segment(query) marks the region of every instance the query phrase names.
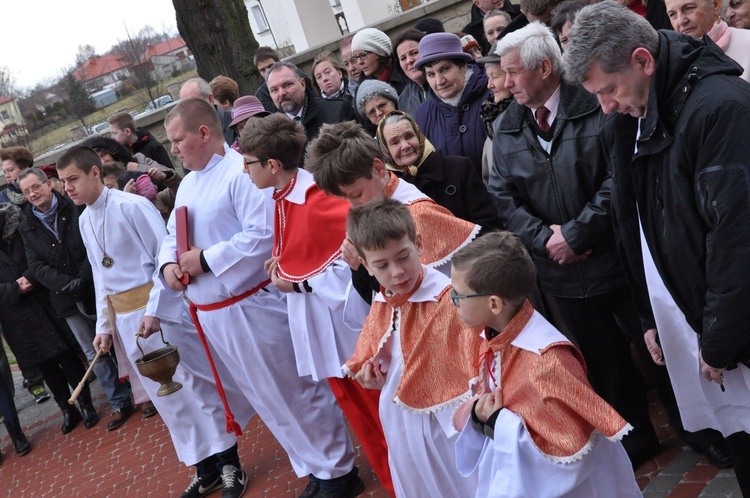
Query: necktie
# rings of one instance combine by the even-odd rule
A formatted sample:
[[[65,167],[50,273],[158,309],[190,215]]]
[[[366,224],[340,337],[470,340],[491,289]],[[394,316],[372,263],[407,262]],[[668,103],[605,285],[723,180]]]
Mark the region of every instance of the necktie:
[[[550,131],[550,126],[548,122],[548,116],[550,115],[550,111],[544,105],[535,111],[535,116],[539,127],[542,132],[546,133]]]

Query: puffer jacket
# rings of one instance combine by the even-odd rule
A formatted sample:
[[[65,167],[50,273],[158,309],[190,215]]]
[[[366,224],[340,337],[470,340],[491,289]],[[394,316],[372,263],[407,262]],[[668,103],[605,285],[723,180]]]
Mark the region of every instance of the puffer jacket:
[[[93,311],[94,305],[93,278],[85,247],[79,231],[79,210],[70,199],[53,191],[58,201],[57,227],[60,240],[48,229],[44,226],[42,221],[34,215],[32,204],[26,204],[23,209],[23,218],[19,231],[24,242],[29,269],[37,280],[50,290],[50,301],[60,317],[70,316],[78,310],[76,300],[84,304],[87,311]],[[86,284],[75,295],[61,291],[65,286],[78,277],[82,278]]]
[[[433,145],[445,155],[456,156],[463,156],[469,158],[475,166],[477,173],[481,175],[481,161],[484,142],[487,137],[487,132],[480,116],[481,106],[489,93],[486,76],[483,70],[477,66],[470,64],[474,71],[466,83],[465,88],[458,105],[454,107],[444,102],[432,92],[428,93],[427,100],[417,109],[415,120],[423,133]]]
[[[613,173],[613,212],[622,248],[642,295],[645,291],[639,234],[639,217],[648,246],[664,283],[690,325],[699,335],[703,358],[709,365],[720,368],[750,357],[750,204],[750,141],[746,138],[750,125],[750,84],[739,78],[742,69],[706,37],[701,40],[662,30],[659,34],[659,55],[635,156],[637,122],[629,116],[612,116],[606,121],[602,139],[608,147]]]
[[[529,250],[538,270],[541,291],[555,296],[574,298],[591,297],[625,287],[626,282],[616,251],[610,213],[610,196],[611,180],[604,151],[598,139],[603,116],[596,98],[580,86],[573,86],[562,83],[560,101],[549,155],[541,145],[531,125],[531,110],[514,101],[505,112],[493,139],[493,165],[489,180],[488,189],[505,227],[518,235]],[[553,232],[548,226],[554,224],[560,225],[563,237],[577,255],[592,250],[587,260],[561,265],[547,257],[546,245]]]
[[[46,289],[35,279],[27,267],[23,241],[18,232],[20,221],[20,213],[15,205],[5,204],[0,207],[0,304],[0,324],[2,325],[3,335],[22,369],[37,365],[70,349],[78,347],[72,334],[64,323],[59,322],[50,308]],[[22,276],[26,277],[35,287],[30,291],[21,295],[17,279]]]

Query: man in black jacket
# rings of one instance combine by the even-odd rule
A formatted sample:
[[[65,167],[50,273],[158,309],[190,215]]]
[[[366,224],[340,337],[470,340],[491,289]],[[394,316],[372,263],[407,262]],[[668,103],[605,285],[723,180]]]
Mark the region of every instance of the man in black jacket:
[[[29,202],[22,207],[24,218],[19,229],[25,246],[29,268],[36,279],[49,289],[50,301],[58,315],[66,321],[89,361],[93,361],[96,354],[93,345],[95,334],[95,322],[82,312],[94,310],[94,296],[93,279],[86,251],[79,231],[78,210],[72,201],[53,190],[44,172],[36,168],[31,168],[22,172],[18,179],[20,187]],[[107,355],[95,363],[94,370],[112,406],[113,413],[107,430],[116,429],[123,425],[133,409],[130,388],[119,380],[117,366],[111,356]],[[87,301],[90,309],[85,310]]]
[[[659,441],[650,422],[644,384],[631,359],[628,336],[642,334],[638,317],[616,251],[609,210],[610,178],[605,157],[598,138],[602,115],[596,99],[583,88],[561,82],[562,56],[550,29],[536,21],[498,41],[497,51],[506,74],[505,84],[516,99],[507,109],[493,140],[493,163],[488,187],[505,227],[518,235],[528,248],[537,267],[540,290],[559,313],[556,320],[558,327],[569,332],[585,357],[590,381],[596,392],[616,409],[635,429],[622,440],[635,469],[656,451]],[[521,51],[530,47],[537,60],[521,60]]]
[[[158,163],[168,167],[174,170],[174,166],[164,146],[159,142],[147,131],[141,128],[136,128],[134,119],[129,113],[119,113],[109,119],[111,137],[121,144],[131,149],[133,154],[140,153]]]
[[[623,252],[634,277],[630,279],[642,305],[652,307],[656,327],[645,335],[655,360],[665,360],[687,430],[709,427],[721,431],[729,443],[736,474],[744,497],[750,495],[750,310],[750,257],[750,142],[746,139],[750,123],[750,85],[739,78],[742,70],[707,37],[697,39],[666,31],[656,32],[643,18],[610,1],[581,9],[576,19],[566,57],[566,73],[569,79],[582,82],[587,90],[597,95],[605,113],[618,113],[606,122],[603,139],[608,148],[613,174],[612,204]]]
[[[314,139],[323,124],[331,124],[356,119],[352,106],[346,101],[337,99],[327,100],[315,95],[309,84],[307,76],[292,63],[282,61],[274,64],[268,72],[267,81],[271,96],[278,111],[283,112],[292,119],[301,121],[305,129],[308,142]]]

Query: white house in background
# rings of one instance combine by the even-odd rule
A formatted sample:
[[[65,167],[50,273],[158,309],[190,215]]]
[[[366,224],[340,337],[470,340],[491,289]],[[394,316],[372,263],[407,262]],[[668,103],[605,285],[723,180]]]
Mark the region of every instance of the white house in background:
[[[277,48],[292,47],[291,53],[298,53],[311,47],[327,43],[345,34],[356,31],[364,27],[384,20],[411,8],[419,6],[434,0],[244,0],[247,7],[251,28],[259,45]]]
[[[140,64],[152,64],[155,79],[159,81],[166,79],[172,75],[173,71],[178,70],[180,71],[185,70],[193,66],[193,62],[190,57],[191,54],[182,37],[176,37],[153,45],[149,45],[139,61]]]
[[[15,98],[4,97],[0,96],[0,147],[12,145],[20,145],[23,139],[27,134],[27,130],[25,125],[25,121],[19,109]]]

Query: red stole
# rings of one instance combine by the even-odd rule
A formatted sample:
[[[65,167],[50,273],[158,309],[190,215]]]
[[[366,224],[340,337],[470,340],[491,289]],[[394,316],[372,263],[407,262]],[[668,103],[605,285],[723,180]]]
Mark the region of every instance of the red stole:
[[[341,253],[340,249],[346,235],[346,218],[350,207],[347,201],[324,194],[305,174],[298,171],[287,186],[273,194],[275,203],[273,256],[278,258],[278,274],[283,280],[299,283],[324,271]],[[300,204],[286,199],[296,189],[304,189],[304,203]]]

